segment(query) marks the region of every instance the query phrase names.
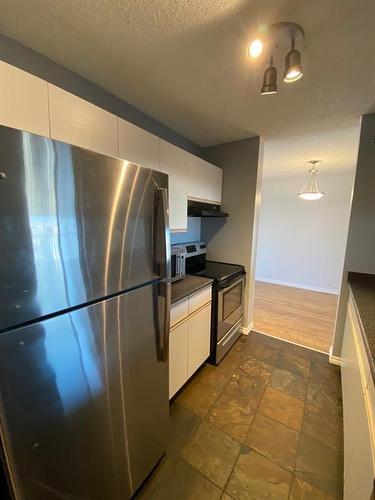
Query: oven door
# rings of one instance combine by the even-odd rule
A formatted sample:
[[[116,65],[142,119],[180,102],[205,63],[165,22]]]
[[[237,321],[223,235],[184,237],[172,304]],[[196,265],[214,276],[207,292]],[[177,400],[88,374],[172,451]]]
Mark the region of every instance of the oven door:
[[[244,311],[244,300],[245,278],[245,273],[234,279],[220,285],[218,289],[217,334],[217,342],[243,317]]]

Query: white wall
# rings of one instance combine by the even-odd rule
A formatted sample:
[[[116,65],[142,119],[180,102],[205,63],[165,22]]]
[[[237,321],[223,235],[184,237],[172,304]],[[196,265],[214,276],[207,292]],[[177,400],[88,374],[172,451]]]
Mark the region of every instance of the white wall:
[[[317,201],[307,201],[299,199],[296,195],[301,189],[306,178],[302,175],[274,177],[263,179],[256,267],[256,279],[316,290],[338,293],[340,289],[349,219],[351,195],[354,178],[354,165],[353,168],[334,172],[319,171],[318,180],[320,189],[326,193],[325,197]]]

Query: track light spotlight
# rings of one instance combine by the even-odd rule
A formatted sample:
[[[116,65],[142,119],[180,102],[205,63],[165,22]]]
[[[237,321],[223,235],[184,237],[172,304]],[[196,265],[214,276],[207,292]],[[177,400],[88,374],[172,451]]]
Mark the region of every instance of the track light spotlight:
[[[270,64],[269,67],[265,70],[264,74],[262,87],[261,90],[261,94],[264,95],[275,94],[277,91],[277,70],[273,65],[273,60],[271,56]]]
[[[299,51],[295,48],[294,39],[292,39],[292,47],[290,51],[286,56],[285,63],[284,82],[293,82],[299,80],[303,75],[303,70],[301,62],[301,55]]]

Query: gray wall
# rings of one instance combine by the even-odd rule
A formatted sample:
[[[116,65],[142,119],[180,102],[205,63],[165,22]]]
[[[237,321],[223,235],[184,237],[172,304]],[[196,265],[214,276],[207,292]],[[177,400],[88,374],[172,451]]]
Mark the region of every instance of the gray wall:
[[[346,270],[355,272],[375,274],[375,114],[363,116],[362,120],[358,158],[349,228],[346,257],[345,264]]]
[[[362,116],[357,166],[353,194],[346,253],[344,264],[344,270],[336,322],[335,337],[333,351],[333,355],[340,356],[345,322],[347,303],[349,293],[347,281],[348,271],[375,274],[375,114]]]
[[[0,59],[12,65],[30,73],[55,85],[94,104],[130,122],[179,147],[199,156],[203,155],[201,148],[187,139],[136,108],[101,88],[36,52],[5,36],[0,34]]]
[[[248,327],[252,321],[255,251],[253,237],[257,233],[256,223],[259,199],[262,159],[262,150],[260,138],[255,137],[203,149],[205,158],[209,161],[223,169],[223,187],[222,208],[230,214],[228,219],[202,219],[202,238],[208,242],[208,259],[232,263],[244,264],[247,272],[247,283],[245,317],[244,326]]]

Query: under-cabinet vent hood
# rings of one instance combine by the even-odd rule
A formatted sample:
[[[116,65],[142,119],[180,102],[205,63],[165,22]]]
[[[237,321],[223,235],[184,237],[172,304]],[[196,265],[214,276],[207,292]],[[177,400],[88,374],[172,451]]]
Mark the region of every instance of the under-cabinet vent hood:
[[[213,204],[209,203],[205,203],[189,200],[188,201],[188,217],[227,217],[230,215],[227,213],[222,211],[220,205]]]

